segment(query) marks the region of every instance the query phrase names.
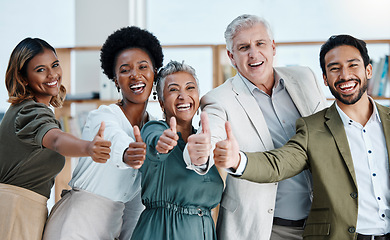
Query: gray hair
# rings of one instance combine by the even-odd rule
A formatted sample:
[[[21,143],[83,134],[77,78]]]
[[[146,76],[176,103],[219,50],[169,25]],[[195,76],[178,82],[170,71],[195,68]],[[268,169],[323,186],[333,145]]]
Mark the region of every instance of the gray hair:
[[[226,46],[227,50],[231,52],[233,47],[233,39],[241,30],[249,28],[259,23],[262,23],[265,27],[269,36],[270,40],[273,41],[273,34],[270,26],[268,22],[264,19],[255,15],[254,15],[245,14],[241,15],[236,18],[228,25],[224,34],[226,43]]]
[[[165,85],[165,81],[168,76],[175,73],[180,72],[185,72],[191,74],[194,78],[198,87],[198,94],[199,92],[199,82],[197,77],[195,73],[195,69],[189,65],[185,64],[184,61],[180,63],[181,62],[173,61],[171,60],[168,64],[159,70],[157,78],[157,84],[156,89],[158,98],[160,101],[164,101],[163,90]]]

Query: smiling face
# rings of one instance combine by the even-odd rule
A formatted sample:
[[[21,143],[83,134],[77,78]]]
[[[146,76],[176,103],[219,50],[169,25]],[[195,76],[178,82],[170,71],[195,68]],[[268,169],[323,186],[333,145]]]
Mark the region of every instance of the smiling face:
[[[186,72],[178,72],[167,76],[165,80],[165,85],[163,91],[164,101],[159,103],[164,110],[166,115],[166,119],[170,119],[172,116],[176,117],[177,123],[179,125],[185,124],[192,123],[192,119],[196,112],[199,106],[199,99],[198,86],[194,77],[190,74]]]
[[[267,85],[270,81],[273,85],[273,58],[276,52],[274,40],[272,42],[265,27],[261,22],[252,27],[243,29],[233,38],[232,52],[228,51],[228,55],[232,63],[243,76],[257,86],[262,85]]]
[[[326,75],[323,75],[325,85],[329,86],[331,92],[339,103],[349,105],[354,104],[361,99],[362,95],[367,95],[366,89],[367,91],[368,80],[372,75],[372,67],[370,63],[367,67],[364,67],[364,63],[359,50],[354,47],[347,45],[343,45],[334,48],[325,55],[325,63]]]
[[[53,51],[48,49],[44,49],[42,53],[37,54],[36,56],[31,59],[27,65],[26,72],[26,78],[25,80],[32,91],[36,101],[44,104],[49,105],[51,98],[58,95],[61,84],[62,78],[62,70],[58,59],[56,55]]]
[[[121,52],[118,56],[116,60],[115,71],[115,84],[121,89],[124,103],[125,104],[133,103],[134,104],[142,104],[146,103],[151,92],[152,87],[155,74],[154,68],[151,60],[148,54],[144,51],[138,48],[133,48],[131,49],[127,49]]]

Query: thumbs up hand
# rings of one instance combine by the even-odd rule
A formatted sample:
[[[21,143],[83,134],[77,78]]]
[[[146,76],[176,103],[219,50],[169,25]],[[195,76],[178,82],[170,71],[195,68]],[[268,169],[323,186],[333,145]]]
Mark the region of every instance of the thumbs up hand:
[[[160,153],[166,154],[167,153],[174,148],[177,144],[179,137],[176,130],[176,119],[175,117],[171,117],[170,119],[170,123],[169,124],[170,128],[165,130],[161,136],[160,137],[156,146],[156,150]]]
[[[210,154],[211,146],[211,139],[208,118],[207,113],[203,112],[202,112],[200,116],[202,129],[202,132],[189,136],[187,143],[187,148],[192,164],[197,165],[201,165],[207,163]]]
[[[94,138],[90,143],[88,146],[88,155],[91,156],[92,160],[99,163],[104,163],[110,158],[111,146],[111,142],[106,140],[104,140],[104,136],[105,124],[106,123],[102,122],[98,131],[98,132]]]
[[[233,168],[235,171],[238,167],[240,162],[240,158],[238,142],[235,138],[233,133],[229,122],[225,122],[225,128],[227,136],[225,140],[217,142],[213,154],[214,152],[214,157],[215,165],[222,168]]]
[[[134,136],[136,141],[129,144],[129,146],[125,151],[123,157],[123,162],[135,169],[140,169],[143,164],[145,159],[146,153],[146,145],[143,141],[140,132],[139,127],[135,125],[133,129]]]

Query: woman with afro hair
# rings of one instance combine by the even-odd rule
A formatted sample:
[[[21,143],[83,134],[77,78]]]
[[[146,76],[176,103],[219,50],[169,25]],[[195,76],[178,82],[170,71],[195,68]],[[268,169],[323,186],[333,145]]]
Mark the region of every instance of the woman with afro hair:
[[[64,192],[62,198],[53,208],[46,225],[43,239],[47,240],[74,239],[130,239],[134,228],[143,209],[140,196],[141,186],[141,176],[138,169],[142,166],[146,152],[146,146],[140,136],[140,129],[151,118],[146,111],[149,96],[159,68],[162,66],[163,60],[162,48],[157,38],[148,31],[133,26],[119,29],[109,36],[103,45],[100,56],[101,66],[107,77],[113,81],[123,99],[117,103],[106,106],[101,106],[96,110],[90,111],[82,135],[82,139],[90,139],[101,121],[105,121],[106,127],[103,136],[112,143],[110,157],[106,163],[95,163],[88,157],[81,159],[75,169],[71,180],[69,184],[72,189]]]

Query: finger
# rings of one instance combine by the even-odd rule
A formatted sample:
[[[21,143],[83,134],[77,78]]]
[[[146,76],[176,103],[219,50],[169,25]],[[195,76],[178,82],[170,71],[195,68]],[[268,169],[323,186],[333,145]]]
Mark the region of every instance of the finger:
[[[208,116],[206,112],[202,112],[200,116],[201,120],[202,129],[202,133],[204,133],[208,134],[210,132],[209,125]]]
[[[135,125],[133,128],[133,131],[136,142],[143,142],[140,132],[139,127]]]
[[[227,121],[226,120],[225,127],[225,128],[227,136],[227,140],[231,140],[235,139],[230,123]]]
[[[170,122],[170,127],[173,132],[176,133],[176,118],[175,117],[171,117]]]
[[[99,129],[97,135],[98,136],[102,138],[104,138],[105,123],[106,122],[102,121]]]

